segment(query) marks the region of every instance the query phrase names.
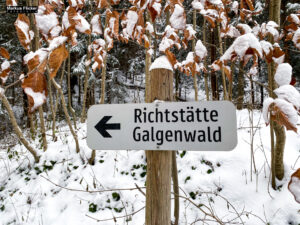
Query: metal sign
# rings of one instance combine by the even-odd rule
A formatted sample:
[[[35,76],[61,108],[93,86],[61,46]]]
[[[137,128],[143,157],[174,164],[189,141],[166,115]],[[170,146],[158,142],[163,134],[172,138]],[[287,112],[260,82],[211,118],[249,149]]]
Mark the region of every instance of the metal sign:
[[[159,102],[140,104],[123,104],[95,105],[90,108],[88,112],[87,129],[87,144],[91,149],[102,150],[125,150],[129,149],[158,150],[185,150],[208,151],[226,151],[231,150],[236,147],[237,141],[236,108],[231,102],[225,101],[206,101],[204,102]]]

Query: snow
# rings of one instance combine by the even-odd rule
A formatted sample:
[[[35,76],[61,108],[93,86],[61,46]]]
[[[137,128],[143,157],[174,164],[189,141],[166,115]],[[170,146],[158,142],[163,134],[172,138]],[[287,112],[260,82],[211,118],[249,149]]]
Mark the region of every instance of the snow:
[[[133,11],[134,10],[129,10],[127,14],[126,25],[127,23],[126,29],[125,29],[127,34],[131,37],[132,37],[135,26],[138,20],[138,16],[137,12]]]
[[[270,42],[263,40],[261,41],[260,42],[261,46],[264,53],[267,55],[273,50],[272,44]]]
[[[23,146],[18,145],[10,149],[10,153],[1,148],[0,175],[0,208],[4,205],[4,211],[0,210],[1,224],[25,224],[36,225],[41,224],[48,225],[57,224],[88,225],[101,224],[108,225],[115,224],[142,225],[145,220],[145,209],[127,219],[126,215],[136,211],[145,206],[145,196],[137,190],[111,191],[107,190],[123,188],[134,188],[136,183],[144,191],[146,177],[141,175],[145,172],[146,159],[144,151],[96,151],[96,159],[94,167],[86,163],[91,154],[91,150],[86,146],[86,125],[79,123],[77,132],[82,153],[76,154],[73,140],[67,126],[62,123],[58,123],[57,142],[52,142],[51,132],[47,132],[48,150],[42,153],[40,163],[34,164]],[[253,157],[258,171],[250,170],[249,115],[248,110],[237,111],[238,145],[233,151],[227,152],[185,152],[179,151],[177,155],[178,176],[181,196],[186,196],[197,205],[203,204],[202,209],[206,210],[205,206],[212,207],[214,213],[226,221],[233,219],[229,224],[261,225],[266,224],[278,225],[297,224],[300,220],[299,205],[288,190],[287,185],[290,176],[300,164],[296,159],[299,155],[300,141],[298,135],[291,132],[287,132],[284,162],[285,166],[285,177],[280,183],[281,189],[276,191],[269,187],[270,139],[269,128],[264,125],[261,120],[261,112],[253,111],[255,131],[253,146],[256,150]],[[203,213],[189,202],[180,197],[180,217],[179,224],[203,224],[195,221],[205,218]],[[295,180],[292,189],[299,193],[299,180]],[[38,138],[30,143],[38,149],[40,145]],[[112,196],[113,191],[120,194],[120,200],[116,201]],[[88,207],[94,203],[97,207],[95,212],[90,212]],[[19,160],[14,156],[9,160],[8,155],[18,151]],[[86,215],[102,220],[113,218],[107,221],[99,222],[88,217]],[[236,219],[237,216],[229,203],[240,213],[241,217]],[[215,225],[219,223],[206,221],[204,224]],[[119,209],[126,207],[119,213],[113,209]],[[190,199],[193,193],[195,199]],[[172,200],[172,213],[174,206]],[[20,218],[25,218],[23,223]],[[74,189],[72,191],[64,188]],[[253,176],[251,181],[251,172]],[[62,186],[56,186],[52,183]],[[262,218],[263,222],[258,217]]]
[[[49,14],[45,14],[45,11],[46,9],[44,5],[40,5],[38,9],[38,13],[35,14],[36,24],[38,28],[47,39],[51,29],[55,28],[56,26],[58,27],[59,23],[57,15],[54,11]],[[56,36],[58,36],[57,32],[55,32]],[[56,30],[58,29],[57,27]]]
[[[0,89],[0,95],[4,95],[4,91],[5,92],[3,88],[1,86]]]
[[[170,23],[173,28],[180,30],[184,30],[185,28],[186,22],[184,12],[184,8],[178,4],[175,4],[175,7],[173,12],[170,18]]]
[[[71,25],[68,18],[68,12],[69,6],[64,13],[63,15],[62,22],[64,29],[67,30]]]
[[[201,40],[199,40],[196,42],[195,51],[196,55],[201,58],[199,59],[202,60],[207,56],[207,51],[206,47],[202,44]]]
[[[300,41],[299,43],[300,37],[300,28],[298,28],[296,32],[295,32],[292,40],[295,46],[299,49],[300,49]]]
[[[293,22],[299,25],[300,25],[300,21],[299,17],[295,14],[290,14],[290,16]]]
[[[290,64],[288,63],[283,63],[278,65],[274,78],[276,82],[279,86],[286,85],[290,84],[292,75],[292,68]]]
[[[98,13],[96,16],[95,14],[91,20],[92,29],[92,33],[94,34],[101,34],[103,33],[102,30],[100,22],[100,16]]]
[[[160,15],[161,13],[161,4],[158,2],[154,2],[152,6],[153,10],[154,8],[157,13],[157,15]]]
[[[245,24],[239,24],[238,23],[237,28],[239,28],[243,30],[243,34],[252,33],[252,30],[249,25]]]
[[[164,52],[168,49],[173,45],[174,45],[174,41],[171,39],[164,37],[161,42],[159,46],[159,51]]]
[[[236,38],[232,45],[229,47],[221,58],[221,61],[227,60],[231,60],[231,56],[234,51],[240,58],[243,58],[245,55],[247,50],[250,48],[256,49],[259,55],[262,56],[262,48],[260,43],[253,33],[248,33]]]
[[[293,194],[294,195],[297,202],[300,202],[300,179],[298,177],[294,176],[292,176],[290,186],[289,184],[289,189]]]
[[[274,102],[281,110],[287,117],[290,123],[294,125],[295,127],[297,126],[298,116],[297,112],[292,104],[282,99],[278,98],[274,100]]]
[[[24,64],[28,64],[28,62],[36,56],[38,55],[39,57],[39,62],[41,62],[45,60],[48,56],[48,50],[44,48],[40,48],[42,49],[38,49],[36,52],[32,52],[32,51],[28,53],[23,57],[24,63]]]
[[[239,6],[239,5],[238,1],[234,1],[232,4],[232,8],[231,8],[234,13],[237,14],[238,14]]]
[[[269,115],[269,108],[272,103],[274,103],[274,99],[269,97],[270,98],[266,98],[263,103],[263,111],[262,109],[263,118],[267,125],[268,123],[269,125],[270,120]]]
[[[7,60],[5,60],[1,65],[1,69],[2,71],[6,70],[10,68],[10,62]]]
[[[30,42],[32,39],[33,38],[31,34],[30,36],[29,29],[29,28],[28,24],[23,21],[22,21],[18,19],[17,21],[16,19],[15,25],[24,33],[26,41],[25,39],[25,43],[27,44],[30,43]]]
[[[192,7],[197,10],[202,11],[200,10],[204,10],[204,7],[202,3],[200,2],[198,1],[200,0],[194,0],[192,3]]]
[[[154,29],[152,24],[150,22],[146,22],[146,31],[147,31],[151,34],[155,33],[154,32]]]
[[[149,70],[152,71],[150,70],[157,69],[165,69],[173,71],[172,65],[171,64],[166,56],[161,56],[156,59],[155,60],[151,65]]]
[[[33,111],[43,104],[46,100],[46,96],[45,93],[35,92],[30,88],[28,87],[27,86],[24,90],[25,93],[33,98],[34,102],[34,105],[31,110]]]
[[[62,45],[66,42],[68,38],[65,36],[61,36],[57,37],[50,41],[49,47],[46,49],[50,52],[57,48],[61,45]]]
[[[90,30],[90,25],[85,18],[78,13],[77,14],[74,18],[74,20],[80,20],[78,21],[80,22],[76,23],[75,27],[79,32],[84,33]]]
[[[290,85],[281,85],[280,87],[274,90],[274,93],[279,97],[277,98],[283,99],[293,104],[297,109],[298,110],[300,110],[300,93],[296,89],[294,86]]]

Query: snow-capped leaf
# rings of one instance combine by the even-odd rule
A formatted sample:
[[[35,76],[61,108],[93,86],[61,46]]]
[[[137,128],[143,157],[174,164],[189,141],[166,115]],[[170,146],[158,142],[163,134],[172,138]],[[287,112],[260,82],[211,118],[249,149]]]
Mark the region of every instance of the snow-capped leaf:
[[[18,38],[22,46],[27,50],[29,50],[30,46],[30,43],[33,37],[33,33],[30,29],[30,22],[28,17],[24,14],[18,14],[18,17],[14,24],[16,28],[17,32]]]
[[[101,35],[103,33],[102,28],[101,22],[101,18],[99,13],[97,13],[92,17],[91,21],[92,29],[92,33],[95,34]]]
[[[17,6],[17,0],[6,0],[6,6]]]
[[[41,73],[37,71],[33,73],[30,73],[28,77],[25,78],[22,84],[22,88],[23,88],[25,93],[27,94],[29,106],[29,112],[33,112],[34,111],[40,106],[46,102],[47,90],[47,85],[45,76]]]
[[[300,203],[300,167],[298,170],[291,175],[291,178],[288,185],[288,190],[292,193],[294,197],[296,202]]]

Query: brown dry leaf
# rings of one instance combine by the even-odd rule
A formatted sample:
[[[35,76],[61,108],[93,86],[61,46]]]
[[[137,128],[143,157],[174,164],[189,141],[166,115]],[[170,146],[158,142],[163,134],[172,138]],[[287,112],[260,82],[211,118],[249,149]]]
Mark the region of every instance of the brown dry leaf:
[[[291,175],[291,180],[289,182],[288,187],[289,191],[293,194],[294,197],[296,202],[300,203],[299,198],[299,196],[296,196],[296,193],[294,193],[291,187],[292,183],[292,179],[294,178],[295,180],[295,178],[299,180],[300,180],[300,167],[298,170]]]
[[[206,15],[204,16],[205,18],[210,24],[212,28],[215,28],[216,24],[215,26],[215,22],[214,18],[213,18],[209,16]]]
[[[17,19],[14,24],[16,28],[17,32],[18,38],[22,46],[27,50],[29,50],[30,46],[31,39],[30,36],[30,28],[29,30],[30,25],[30,21],[28,17],[24,14],[19,14]]]
[[[232,81],[232,75],[231,70],[229,66],[223,66],[223,69],[226,76],[231,83]]]
[[[4,84],[7,78],[7,77],[9,74],[11,70],[12,69],[8,68],[6,69],[2,71],[1,70],[0,77],[2,79],[3,83]]]
[[[108,0],[97,0],[97,6],[100,10],[101,9],[108,7],[109,5],[107,1]]]
[[[40,106],[46,102],[47,90],[47,84],[45,76],[41,73],[37,71],[36,72],[29,74],[29,76],[25,78],[22,84],[22,88],[23,88],[25,93],[27,94],[29,106],[29,112],[31,112],[31,113],[35,110]]]
[[[297,127],[290,123],[287,116],[286,115],[278,106],[274,105],[273,104],[271,115],[271,120],[272,120],[283,126],[285,126],[287,130],[291,130],[297,133]]]
[[[68,56],[68,52],[65,46],[66,45],[60,45],[59,47],[52,51],[49,57],[49,63],[50,73],[50,77],[51,79],[56,76],[56,74],[62,63]]]
[[[246,0],[246,2],[248,6],[251,11],[255,11],[254,10],[253,2],[250,0]]]
[[[0,50],[0,55],[9,60],[10,56],[9,53],[5,48],[1,47]]]
[[[18,3],[17,0],[6,0],[6,6],[14,6],[13,2],[14,4],[14,2],[17,3]]]
[[[174,54],[168,49],[165,51],[165,53],[169,61],[173,67],[174,67],[174,66],[177,62],[177,60]]]

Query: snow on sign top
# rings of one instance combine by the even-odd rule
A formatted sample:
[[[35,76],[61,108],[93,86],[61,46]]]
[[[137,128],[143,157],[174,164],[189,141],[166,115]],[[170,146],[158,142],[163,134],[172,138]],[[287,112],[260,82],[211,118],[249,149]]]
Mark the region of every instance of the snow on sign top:
[[[159,57],[152,63],[150,67],[150,71],[154,69],[165,69],[173,71],[172,65],[171,64],[166,56],[161,56]]]

